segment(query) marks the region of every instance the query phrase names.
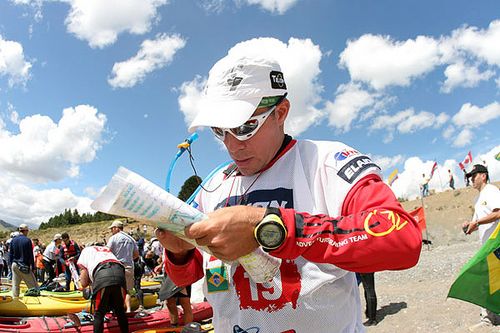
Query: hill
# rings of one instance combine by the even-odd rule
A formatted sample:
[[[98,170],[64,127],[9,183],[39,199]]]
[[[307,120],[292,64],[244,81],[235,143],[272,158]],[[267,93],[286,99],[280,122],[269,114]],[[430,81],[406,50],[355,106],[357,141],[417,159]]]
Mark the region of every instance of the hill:
[[[93,242],[106,240],[111,236],[111,232],[109,231],[108,226],[111,225],[112,221],[99,221],[101,222],[96,222],[74,225],[70,225],[58,228],[50,228],[42,230],[31,230],[28,236],[33,239],[36,238],[45,244],[48,244],[56,233],[60,233],[67,232],[70,236],[70,238],[76,241],[80,244],[85,244]],[[143,232],[143,224],[136,221],[130,221],[124,218],[125,219],[120,219],[125,223],[124,231],[138,231]],[[148,239],[153,236],[154,227],[148,224],[147,229],[147,237]]]
[[[17,230],[17,227],[5,221],[0,219],[0,232],[9,232]]]

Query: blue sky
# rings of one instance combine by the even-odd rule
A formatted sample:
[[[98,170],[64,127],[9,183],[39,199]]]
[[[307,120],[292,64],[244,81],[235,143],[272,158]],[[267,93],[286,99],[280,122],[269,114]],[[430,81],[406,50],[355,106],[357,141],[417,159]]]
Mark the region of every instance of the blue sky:
[[[246,54],[265,54],[279,59],[285,73],[292,107],[286,130],[297,138],[342,141],[371,156],[383,169],[385,178],[396,167],[400,177],[392,186],[397,196],[411,198],[417,194],[422,173],[429,174],[435,160],[439,167],[429,186],[439,191],[446,189],[448,169],[452,171],[459,186],[463,186],[462,174],[457,164],[471,151],[475,162],[487,162],[493,180],[500,179],[500,163],[493,158],[500,150],[498,130],[500,123],[500,3],[496,1],[403,1],[207,0],[203,1],[175,0],[11,0],[0,2],[0,219],[16,224],[26,222],[36,225],[69,207],[87,211],[91,202],[107,183],[119,166],[124,166],[163,187],[170,162],[177,150],[176,145],[189,135],[187,126],[195,115],[203,86],[211,66],[228,52]],[[208,130],[204,130],[193,146],[194,162],[201,177],[229,157]],[[173,174],[171,189],[176,195],[185,179],[193,174],[187,158],[182,157]]]

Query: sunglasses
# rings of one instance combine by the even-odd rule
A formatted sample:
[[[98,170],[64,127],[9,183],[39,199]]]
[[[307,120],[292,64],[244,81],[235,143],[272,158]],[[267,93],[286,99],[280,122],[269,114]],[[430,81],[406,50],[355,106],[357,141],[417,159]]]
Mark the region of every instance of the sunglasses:
[[[267,118],[274,112],[277,107],[285,98],[287,94],[284,94],[278,101],[278,102],[267,111],[261,114],[250,117],[245,123],[240,126],[233,128],[227,128],[211,127],[211,129],[217,138],[224,142],[226,133],[229,133],[233,136],[240,141],[245,141],[249,139],[254,136],[264,123]]]

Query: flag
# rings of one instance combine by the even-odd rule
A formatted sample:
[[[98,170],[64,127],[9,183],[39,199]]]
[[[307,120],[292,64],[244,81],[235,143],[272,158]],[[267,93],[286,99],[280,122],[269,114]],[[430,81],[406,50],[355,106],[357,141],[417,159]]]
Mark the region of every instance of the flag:
[[[432,167],[430,175],[430,179],[432,179],[433,175],[437,168],[437,162],[434,162],[433,166]]]
[[[395,182],[394,181],[398,179],[398,169],[394,169],[392,173],[390,174],[388,178],[388,182],[389,186],[393,186],[391,185]]]
[[[426,229],[426,222],[424,208],[422,207],[418,207],[418,208],[408,213],[415,219],[415,220],[418,224],[420,230],[422,231]]]
[[[455,281],[449,289],[448,297],[459,299],[476,304],[489,310],[495,313],[500,313],[500,224],[498,224],[494,232],[474,257],[464,265]]]
[[[500,152],[499,152],[495,155],[495,159],[499,161],[500,161]]]
[[[459,166],[461,170],[463,170],[465,169],[467,165],[472,163],[472,155],[470,150],[462,162],[459,163]]]

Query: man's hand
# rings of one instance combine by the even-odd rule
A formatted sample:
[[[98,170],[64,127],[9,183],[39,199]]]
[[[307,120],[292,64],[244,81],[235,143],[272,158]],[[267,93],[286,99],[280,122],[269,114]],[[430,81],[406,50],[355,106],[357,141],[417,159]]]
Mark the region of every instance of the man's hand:
[[[155,235],[159,241],[166,250],[178,255],[186,254],[191,250],[195,248],[195,247],[187,242],[176,236],[172,233],[168,231],[161,229],[155,229]]]
[[[468,222],[464,222],[462,226],[462,227],[466,234],[470,234],[476,230],[478,229],[478,222],[476,221],[472,221]]]
[[[250,253],[259,246],[254,237],[254,229],[256,224],[261,221],[265,213],[265,208],[248,206],[234,206],[219,209],[213,212],[208,214],[208,219],[201,221],[195,223],[185,229],[185,233],[188,238],[195,239],[198,245],[203,246],[207,246],[214,256],[222,260],[231,261]]]

